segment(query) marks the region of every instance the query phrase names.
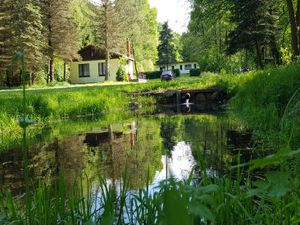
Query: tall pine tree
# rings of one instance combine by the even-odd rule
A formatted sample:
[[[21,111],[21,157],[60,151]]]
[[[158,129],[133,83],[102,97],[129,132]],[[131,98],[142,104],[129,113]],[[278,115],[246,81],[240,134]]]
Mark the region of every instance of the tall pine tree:
[[[0,62],[0,67],[2,70],[6,70],[7,78],[7,82],[9,84],[16,68],[13,68],[12,59],[17,52],[24,52],[25,56],[25,61],[26,67],[30,76],[29,83],[33,82],[32,74],[37,71],[43,66],[44,58],[43,53],[45,45],[45,40],[43,36],[43,31],[42,18],[39,7],[34,0],[22,0],[14,2],[7,0],[1,0],[0,4],[1,6],[1,28],[0,37],[1,43]]]
[[[0,0],[0,69],[2,73],[8,69],[10,62],[11,64],[12,55],[11,51],[13,50],[13,46],[11,40],[12,34],[13,36],[13,31],[11,27],[13,23],[13,16],[12,14],[13,2],[8,0]]]
[[[46,53],[49,57],[48,70],[48,78],[51,83],[54,79],[54,62],[55,56],[65,61],[69,61],[78,57],[77,53],[80,47],[80,42],[79,33],[76,27],[72,13],[71,6],[73,0],[41,0],[41,6],[43,11],[44,19],[44,24],[47,30],[47,49]]]
[[[274,57],[278,60],[279,54],[276,45],[275,37],[276,27],[275,23],[276,19],[275,11],[273,9],[273,1],[257,0],[246,1],[232,0],[228,0],[232,2],[232,20],[237,26],[229,35],[227,54],[233,54],[240,50],[245,49],[251,51],[256,50],[257,66],[262,69],[264,66],[262,49],[265,47],[269,47],[272,51]]]
[[[169,27],[168,22],[165,22],[162,27],[162,30],[160,31],[160,35],[159,39],[160,43],[158,47],[158,59],[157,63],[160,65],[166,65],[168,70],[168,68],[169,64],[177,62],[176,61],[176,50],[174,44],[174,37],[172,33],[172,31]]]
[[[125,40],[122,41],[122,35],[124,27],[122,21],[122,16],[118,12],[117,8],[114,1],[108,0],[101,0],[98,5],[90,2],[87,3],[90,11],[85,14],[90,18],[92,29],[94,30],[95,40],[95,44],[99,47],[104,49],[106,53],[106,71],[105,80],[108,80],[110,76],[109,71],[109,64],[110,56],[112,52],[118,52],[123,48],[122,43],[125,43]]]

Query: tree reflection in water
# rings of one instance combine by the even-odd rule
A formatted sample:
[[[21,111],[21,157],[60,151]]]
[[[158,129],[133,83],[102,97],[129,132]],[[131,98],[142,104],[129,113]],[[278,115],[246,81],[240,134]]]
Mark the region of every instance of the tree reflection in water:
[[[228,145],[228,130],[234,130],[235,124],[233,124],[225,117],[201,115],[178,115],[162,117],[148,117],[117,123],[110,123],[106,126],[98,126],[76,135],[72,134],[61,135],[65,125],[61,128],[57,127],[46,137],[51,137],[51,140],[31,145],[29,153],[30,176],[34,180],[45,180],[50,184],[63,172],[68,187],[72,186],[74,178],[83,173],[92,180],[97,180],[99,174],[108,179],[112,183],[118,184],[126,172],[129,183],[129,188],[134,189],[143,188],[148,180],[153,186],[168,177],[172,176],[178,179],[185,179],[195,166],[199,169],[199,161],[205,162],[207,166],[209,175],[214,176],[225,173],[234,161],[234,153]],[[10,189],[16,194],[22,194],[24,178],[20,174],[22,162],[21,152],[17,149],[1,154],[0,163],[0,189]],[[91,121],[90,128],[95,122]],[[68,130],[73,129],[68,126]]]

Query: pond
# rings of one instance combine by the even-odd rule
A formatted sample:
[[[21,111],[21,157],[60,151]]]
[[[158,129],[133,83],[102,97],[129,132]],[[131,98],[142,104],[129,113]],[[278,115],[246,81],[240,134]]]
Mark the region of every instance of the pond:
[[[153,116],[137,116],[125,119],[115,120],[106,120],[89,119],[77,121],[63,121],[51,126],[40,128],[36,127],[28,132],[30,176],[33,181],[43,180],[50,184],[63,172],[67,184],[70,188],[75,177],[84,174],[92,180],[96,181],[99,174],[104,177],[110,182],[118,183],[126,172],[130,190],[134,190],[145,187],[147,181],[152,188],[167,178],[173,177],[179,180],[187,179],[193,170],[196,178],[201,166],[205,162],[206,173],[210,176],[220,176],[228,172],[231,166],[236,165],[238,152],[241,153],[241,160],[248,161],[253,155],[251,137],[250,132],[242,125],[229,118],[226,114],[212,115],[207,114],[175,115],[158,114]],[[22,165],[22,148],[17,141],[11,149],[0,154],[0,190],[11,190],[15,196],[24,193],[24,179]]]

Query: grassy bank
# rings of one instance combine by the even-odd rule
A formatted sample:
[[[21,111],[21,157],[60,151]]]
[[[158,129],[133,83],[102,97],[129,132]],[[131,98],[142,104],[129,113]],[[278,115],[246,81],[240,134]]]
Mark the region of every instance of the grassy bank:
[[[247,123],[249,127],[255,134],[259,140],[260,137],[264,139],[264,144],[277,144],[278,148],[287,145],[289,145],[294,148],[300,147],[299,137],[300,139],[300,122],[299,118],[300,102],[300,96],[299,92],[300,84],[300,64],[296,64],[290,66],[249,73],[239,77],[234,89],[235,96],[230,102],[229,106],[235,115]]]
[[[154,110],[155,99],[151,97],[141,97],[132,99],[126,92],[138,92],[154,90],[158,91],[181,88],[197,88],[218,87],[226,91],[229,95],[234,96],[230,101],[228,105],[229,111],[233,114],[232,118],[236,118],[244,122],[254,134],[258,144],[264,148],[268,149],[276,147],[278,149],[285,146],[290,146],[293,148],[300,146],[300,126],[298,117],[300,105],[299,104],[300,94],[296,91],[300,85],[299,76],[300,66],[297,64],[289,66],[271,69],[263,71],[256,71],[248,73],[235,75],[221,75],[209,73],[204,73],[199,77],[182,76],[171,82],[162,82],[159,80],[154,80],[144,84],[127,84],[108,86],[87,86],[59,88],[38,90],[32,89],[27,91],[26,112],[29,118],[36,121],[36,126],[28,130],[33,136],[46,127],[60,120],[77,120],[82,117],[91,116],[103,119],[109,115],[120,115],[128,112],[126,116],[130,116],[128,111],[130,102],[135,101],[139,102],[142,106],[141,113],[146,113]],[[21,91],[6,91],[0,93],[0,136],[1,140],[0,149],[8,149],[11,144],[21,137],[21,129],[18,124],[18,117],[22,115],[22,95]]]
[[[35,90],[27,91],[26,96],[26,114],[28,118],[35,121],[35,126],[28,129],[28,132],[33,134],[38,133],[45,127],[50,126],[61,120],[77,120],[83,117],[90,116],[100,118],[107,118],[110,114],[118,115],[118,112],[126,112],[128,105],[130,99],[116,88],[108,87],[102,89],[96,88],[80,88],[69,89]],[[1,104],[0,113],[0,127],[1,149],[7,149],[8,144],[22,137],[22,131],[18,124],[18,119],[23,113],[23,104],[22,93],[13,91],[14,92],[4,92],[0,94],[0,100]]]
[[[155,103],[155,99],[148,97],[138,97],[133,99],[126,94],[126,92],[135,92],[151,90],[164,90],[182,88],[202,88],[214,86],[219,86],[227,90],[224,80],[230,79],[230,76],[220,76],[211,74],[207,74],[201,77],[193,77],[183,76],[176,80],[169,82],[162,82],[158,80],[151,81],[145,84],[99,85],[93,85],[70,87],[59,87],[48,89],[30,89],[26,91],[26,114],[28,118],[35,121],[36,125],[28,129],[28,133],[32,136],[39,133],[44,128],[60,120],[78,120],[78,118],[90,116],[104,119],[111,114],[119,115],[128,113],[130,102],[136,101],[144,107],[140,111],[153,111],[153,106]],[[0,92],[0,100],[1,104],[0,111],[0,137],[1,141],[0,148],[2,150],[7,149],[19,139],[21,138],[22,131],[18,124],[18,118],[23,114],[23,103],[21,90],[7,90]]]

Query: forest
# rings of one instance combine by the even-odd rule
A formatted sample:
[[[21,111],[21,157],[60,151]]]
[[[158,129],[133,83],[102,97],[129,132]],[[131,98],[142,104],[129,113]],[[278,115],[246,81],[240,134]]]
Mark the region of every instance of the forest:
[[[272,0],[267,2],[258,0],[242,2],[232,0],[212,1],[200,0],[190,1],[191,7],[191,18],[186,32],[182,34],[175,33],[167,26],[165,30],[163,25],[157,21],[157,10],[150,7],[149,1],[118,0],[113,3],[109,1],[102,1],[105,7],[87,0],[37,1],[33,0],[14,2],[7,0],[1,1],[0,41],[1,46],[0,63],[1,76],[0,81],[2,86],[18,85],[21,81],[18,71],[18,67],[13,59],[18,50],[26,53],[27,80],[29,85],[50,83],[54,80],[59,81],[67,81],[69,76],[68,63],[79,59],[78,51],[89,44],[93,44],[112,52],[126,53],[126,40],[130,39],[133,49],[136,62],[135,73],[153,71],[156,64],[164,62],[163,56],[164,52],[168,52],[168,63],[172,63],[184,61],[198,62],[202,71],[229,73],[236,73],[253,69],[260,69],[289,64],[296,61],[300,51],[299,36],[299,6],[299,2],[291,0],[284,1]],[[161,40],[167,39],[166,44]]]

